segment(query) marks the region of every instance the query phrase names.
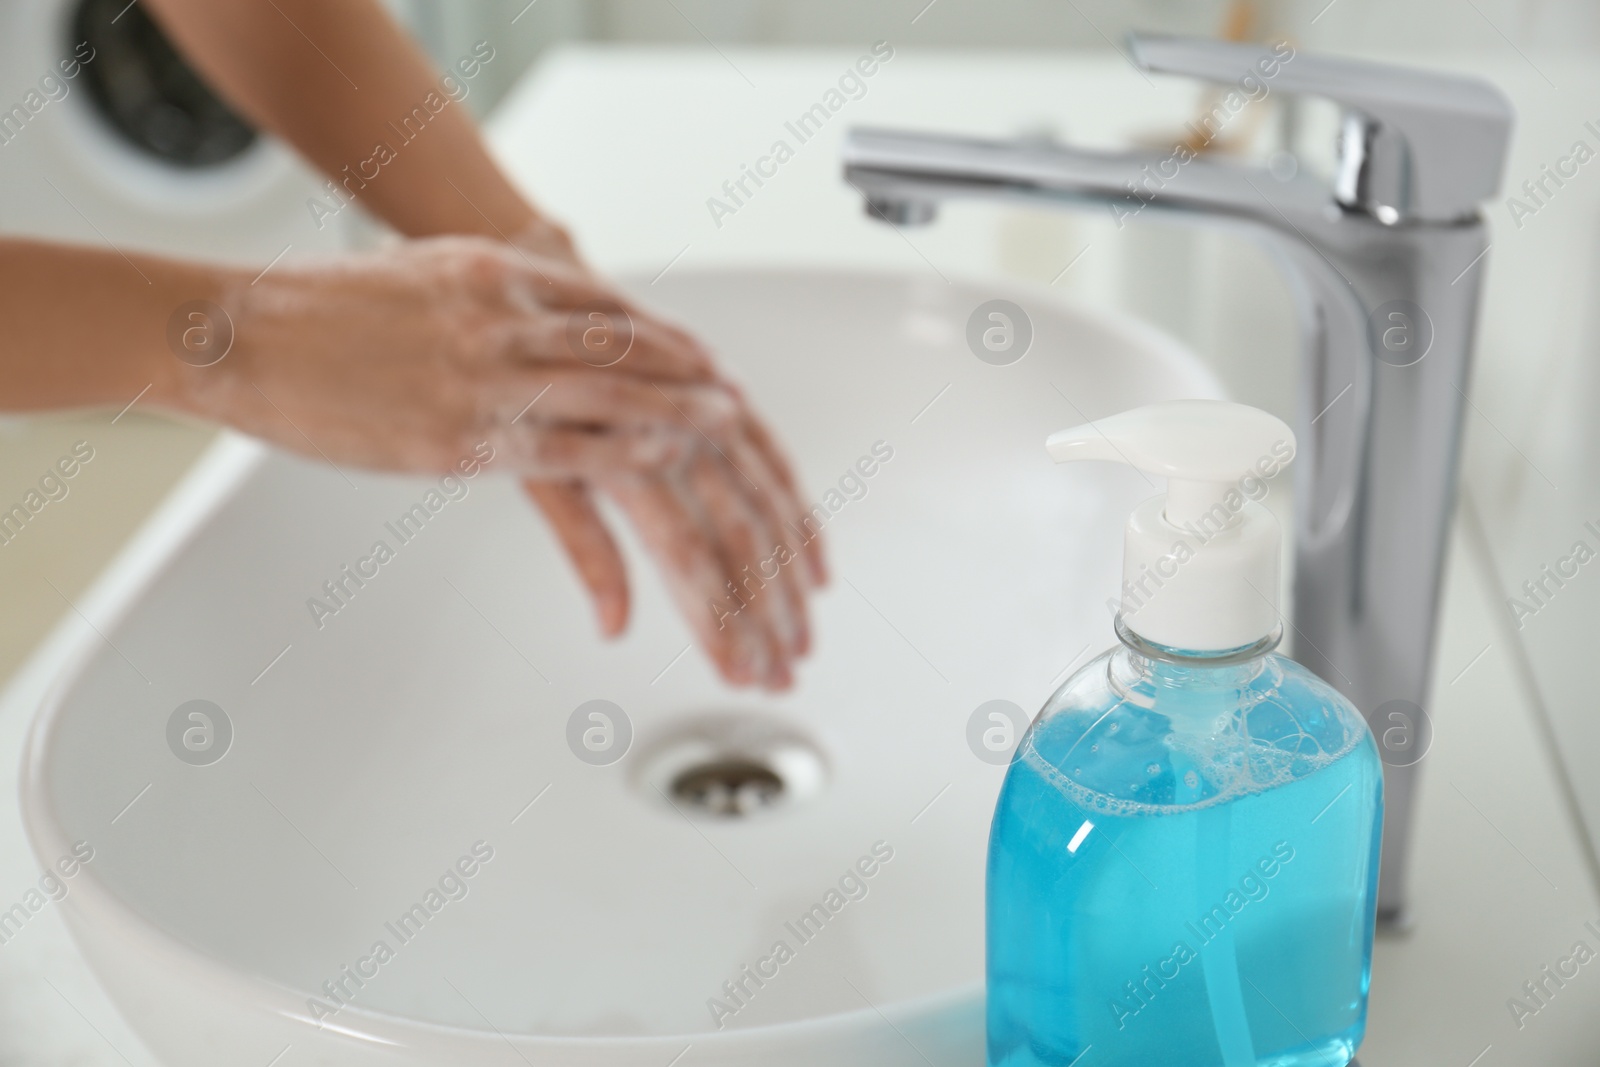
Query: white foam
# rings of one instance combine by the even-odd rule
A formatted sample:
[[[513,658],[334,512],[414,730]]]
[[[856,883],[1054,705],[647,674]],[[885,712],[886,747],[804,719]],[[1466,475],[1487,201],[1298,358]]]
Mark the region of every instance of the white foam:
[[[1347,723],[1343,743],[1337,751],[1316,751],[1308,754],[1284,745],[1307,741],[1320,747],[1308,732],[1285,736],[1272,743],[1255,740],[1248,734],[1249,710],[1244,713],[1244,731],[1203,738],[1171,732],[1163,740],[1173,751],[1187,757],[1215,794],[1201,801],[1181,804],[1152,804],[1116,797],[1085,787],[1048,761],[1035,747],[1033,730],[1024,739],[1021,761],[1079,808],[1108,816],[1135,817],[1176,814],[1204,809],[1276,788],[1304,778],[1341,759],[1356,748],[1366,731]],[[1272,702],[1277,709],[1293,716],[1293,712],[1283,704],[1274,702],[1276,691],[1264,695],[1256,706]]]

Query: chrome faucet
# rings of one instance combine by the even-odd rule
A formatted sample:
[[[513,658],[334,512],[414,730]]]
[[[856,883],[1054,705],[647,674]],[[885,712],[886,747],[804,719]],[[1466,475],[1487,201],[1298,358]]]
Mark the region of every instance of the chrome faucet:
[[[1119,224],[1146,209],[1201,223],[1233,226],[1263,243],[1282,267],[1297,303],[1302,362],[1297,434],[1292,642],[1297,658],[1345,693],[1366,716],[1384,754],[1386,802],[1378,912],[1385,926],[1404,922],[1406,861],[1418,767],[1432,729],[1427,714],[1444,552],[1454,498],[1467,378],[1487,240],[1478,205],[1498,192],[1513,120],[1511,105],[1499,91],[1480,79],[1210,40],[1138,35],[1130,39],[1132,60],[1142,69],[1234,84],[1251,97],[1266,91],[1323,96],[1343,107],[1337,171],[1330,183],[1290,168],[1250,166],[1174,151],[1104,152],[875,130],[852,130],[844,150],[844,177],[863,194],[870,215],[896,225],[930,223],[941,200],[962,197],[1009,198],[1110,211]]]

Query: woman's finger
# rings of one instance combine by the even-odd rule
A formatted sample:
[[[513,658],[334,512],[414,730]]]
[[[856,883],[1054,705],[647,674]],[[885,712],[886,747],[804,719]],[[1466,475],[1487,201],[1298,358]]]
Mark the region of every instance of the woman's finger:
[[[731,386],[738,393],[737,385],[731,381],[717,364],[708,347],[694,335],[672,322],[649,312],[643,312],[640,317],[652,330],[652,342],[671,349],[674,356],[688,366],[696,368],[706,377],[718,379]],[[660,335],[659,341],[654,335],[658,330]]]
[[[535,251],[513,243],[500,246],[497,260],[492,264],[484,264],[481,276],[470,280],[481,280],[486,288],[518,310],[532,313],[544,308],[570,308],[609,297],[612,288],[581,265],[563,256],[540,255]]]
[[[778,522],[792,537],[791,543],[801,555],[807,584],[815,588],[826,583],[828,574],[820,526],[812,517],[812,512],[800,494],[797,481],[787,459],[762,421],[747,410],[741,421],[738,433],[731,435],[739,452],[736,459],[739,464],[767,472],[766,476],[752,475],[761,479],[761,484],[775,486],[772,505],[779,514]]]
[[[658,567],[675,602],[699,644],[723,676],[732,684],[752,684],[764,681],[770,672],[769,646],[751,614],[745,613],[730,591],[733,575],[713,532],[706,525],[677,472],[664,475],[629,477],[606,482],[604,490],[624,510]]]
[[[545,516],[593,600],[604,636],[615,637],[625,629],[629,615],[630,599],[625,563],[587,488],[578,482],[543,481],[528,479],[523,482],[524,490]]]
[[[681,464],[696,446],[690,431],[666,426],[598,429],[575,425],[532,423],[525,420],[518,424],[493,424],[481,434],[516,473],[539,480],[596,481],[626,473],[652,473]]]
[[[797,623],[783,632],[794,641],[787,650],[793,655],[803,654],[809,647],[809,629],[806,623],[805,598],[812,579],[804,555],[806,549],[804,531],[799,522],[801,508],[796,499],[769,468],[765,459],[742,433],[729,436],[721,455],[724,480],[753,513],[747,520],[760,526],[761,548],[761,579],[779,584],[787,606],[786,616]]]
[[[632,360],[639,372],[681,380],[711,380],[718,373],[708,351],[686,332],[647,311],[573,261],[536,255],[514,245],[506,249],[500,262],[485,269],[486,288],[504,301],[512,327],[505,336],[529,358],[569,358],[595,365],[610,365],[613,361]]]
[[[575,308],[542,308],[507,316],[491,336],[491,349],[508,362],[563,365],[582,364],[597,368],[615,369],[629,375],[666,381],[711,383],[718,380],[718,370],[703,349],[648,316],[610,299],[599,299]]]
[[[746,486],[739,484],[743,478],[723,455],[704,448],[690,458],[687,469],[688,484],[723,555],[727,569],[733,573],[737,596],[742,605],[741,614],[751,615],[768,646],[769,669],[765,681],[770,687],[783,688],[791,683],[790,662],[809,640],[804,594],[794,571],[784,565],[791,559],[788,549],[763,519],[761,509]]]
[[[717,440],[742,419],[739,402],[727,391],[715,385],[691,385],[651,381],[608,369],[566,367],[537,372],[522,368],[489,374],[478,385],[486,414],[505,425],[577,425],[605,429],[634,429],[669,426]]]

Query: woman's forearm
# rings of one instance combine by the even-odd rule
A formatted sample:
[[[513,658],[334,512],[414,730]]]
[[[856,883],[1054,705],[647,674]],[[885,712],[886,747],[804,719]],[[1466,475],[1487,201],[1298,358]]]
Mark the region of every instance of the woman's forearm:
[[[539,217],[494,164],[465,105],[448,99],[430,62],[376,0],[147,0],[146,6],[210,83],[251,121],[281,137],[371,211],[406,236],[465,234],[511,238],[537,224]],[[427,122],[413,122],[416,136],[404,141],[396,131],[420,107]],[[364,165],[372,180],[345,180]],[[389,149],[385,163],[372,162],[379,144]]]
[[[9,238],[0,240],[0,323],[4,324],[4,357],[0,359],[0,410],[15,411],[126,405],[149,386],[144,402],[172,406],[185,366],[170,346],[181,345],[190,364],[203,362],[227,343],[229,324],[212,312],[231,285],[241,284],[230,268],[88,247]]]

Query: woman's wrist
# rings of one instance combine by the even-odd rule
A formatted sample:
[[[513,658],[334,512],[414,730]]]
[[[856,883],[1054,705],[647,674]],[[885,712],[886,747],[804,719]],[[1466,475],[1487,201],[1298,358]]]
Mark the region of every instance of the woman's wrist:
[[[228,266],[183,264],[174,277],[166,278],[152,297],[158,313],[166,313],[159,343],[146,352],[146,372],[151,383],[145,399],[152,406],[218,423],[227,422],[220,400],[228,382],[238,378],[241,349],[240,336],[245,326],[252,283],[247,273]]]
[[[545,216],[535,213],[527,223],[508,237],[513,246],[527,253],[554,258],[588,269],[578,253],[574,239],[565,227]]]

